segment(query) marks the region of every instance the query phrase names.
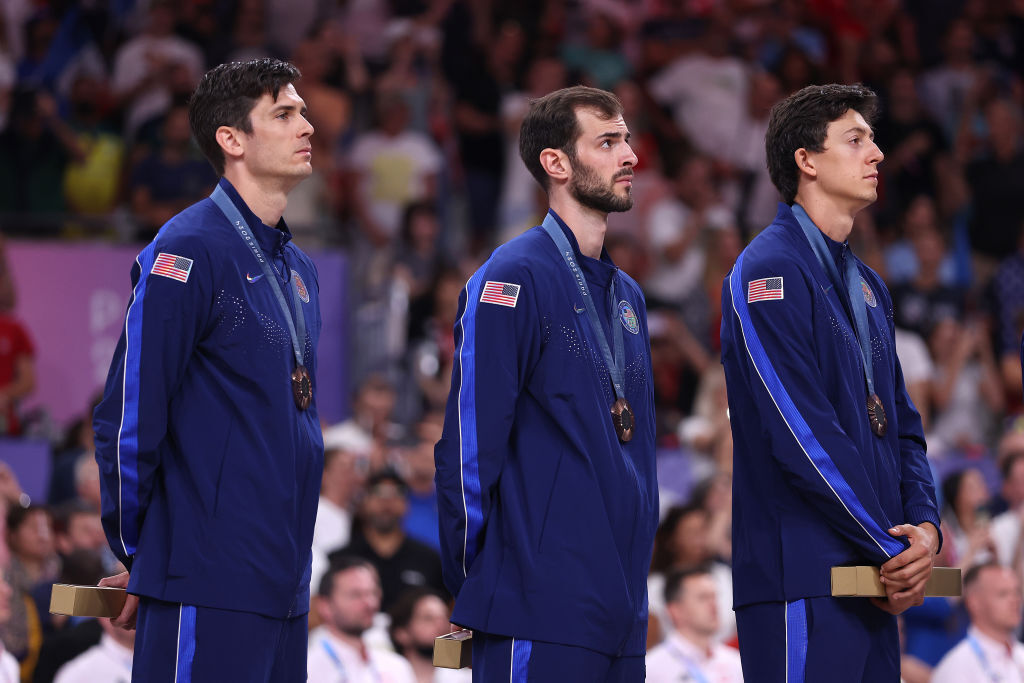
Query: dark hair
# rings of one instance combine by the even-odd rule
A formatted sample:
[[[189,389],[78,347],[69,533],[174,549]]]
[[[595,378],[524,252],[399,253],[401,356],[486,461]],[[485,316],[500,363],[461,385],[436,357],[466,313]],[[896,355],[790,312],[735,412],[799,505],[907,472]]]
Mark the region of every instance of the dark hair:
[[[330,562],[327,570],[322,576],[318,586],[318,596],[329,598],[333,590],[335,577],[339,574],[354,568],[365,568],[371,571],[379,586],[380,580],[376,567],[368,560],[362,557],[349,554],[333,554],[329,557]]]
[[[53,508],[53,529],[55,534],[67,534],[70,527],[72,519],[77,516],[92,516],[99,517],[100,513],[94,506],[80,499],[75,498],[63,502]]]
[[[997,560],[990,560],[985,562],[973,565],[965,572],[963,580],[963,590],[965,591],[972,587],[979,580],[981,572],[987,569],[994,568],[1001,568],[1002,566]]]
[[[999,466],[1002,482],[1009,478],[1016,464],[1021,461],[1024,461],[1024,451],[1020,450],[1012,450],[1005,454],[1000,462]]]
[[[666,604],[672,603],[679,597],[682,592],[683,585],[687,579],[696,576],[710,575],[710,568],[707,564],[703,564],[670,571],[666,577],[664,589],[664,599]]]
[[[376,486],[381,483],[386,482],[394,483],[404,497],[408,492],[408,484],[400,474],[394,468],[386,467],[373,472],[368,478],[365,487],[367,494]]]
[[[252,133],[250,114],[256,103],[265,94],[270,94],[275,101],[282,88],[299,80],[301,76],[299,70],[290,63],[270,58],[262,58],[243,62],[234,62],[218,65],[204,75],[189,101],[189,119],[192,133],[197,143],[218,174],[223,175],[225,168],[225,156],[216,138],[216,132],[220,126],[234,127],[246,133]]]
[[[558,90],[531,101],[530,109],[521,126],[520,135],[520,155],[528,170],[546,191],[550,188],[550,180],[540,161],[540,153],[547,148],[557,149],[566,153],[571,163],[577,161],[575,143],[582,133],[577,114],[578,109],[589,109],[605,120],[622,115],[623,107],[617,96],[610,92],[585,86],[574,86]]]
[[[407,627],[411,621],[417,605],[424,597],[433,596],[444,602],[444,598],[439,592],[432,588],[424,586],[416,586],[408,588],[401,592],[389,611],[390,621],[388,629],[389,636],[396,652],[402,653],[402,647],[394,637],[397,630]]]
[[[26,506],[17,504],[13,504],[7,512],[6,521],[6,529],[8,534],[13,534],[27,521],[30,516],[38,512],[43,512],[49,519],[50,513],[46,507],[34,504]]]
[[[665,572],[672,568],[675,563],[674,551],[672,547],[672,539],[677,528],[684,518],[695,513],[707,515],[707,511],[701,505],[694,503],[673,506],[667,512],[656,530],[651,567],[651,572]]]
[[[768,168],[771,179],[787,204],[793,204],[798,188],[799,171],[794,158],[795,151],[802,148],[815,152],[822,152],[828,125],[846,114],[851,109],[859,112],[870,125],[874,120],[877,109],[877,97],[871,89],[861,85],[828,84],[807,86],[772,106],[765,142]]]

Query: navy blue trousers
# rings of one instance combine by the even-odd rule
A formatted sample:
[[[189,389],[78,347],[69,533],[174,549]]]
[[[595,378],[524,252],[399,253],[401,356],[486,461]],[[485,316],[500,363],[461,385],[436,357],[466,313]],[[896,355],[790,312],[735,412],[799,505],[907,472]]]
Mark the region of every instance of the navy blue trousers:
[[[896,618],[877,608],[867,598],[843,598],[820,597],[798,600],[790,603],[776,602],[749,605],[736,610],[738,637],[745,683],[898,683],[900,679],[900,651]]]
[[[308,620],[306,615],[285,619],[276,619],[256,614],[171,603],[143,597],[139,605],[133,669],[133,683],[223,683],[227,681],[244,681],[248,683],[293,683],[306,681]]]
[[[473,683],[641,683],[645,678],[645,660],[643,656],[615,657],[580,647],[490,635],[475,631],[473,637]]]

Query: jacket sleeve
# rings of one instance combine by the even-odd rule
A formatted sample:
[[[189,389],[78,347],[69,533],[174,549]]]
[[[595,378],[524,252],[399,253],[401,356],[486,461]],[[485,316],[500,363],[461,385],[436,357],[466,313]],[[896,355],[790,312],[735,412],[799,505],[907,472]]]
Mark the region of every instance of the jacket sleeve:
[[[515,423],[516,403],[539,354],[540,334],[535,292],[525,268],[499,263],[492,259],[473,275],[461,293],[454,331],[455,343],[451,388],[448,400],[442,437],[435,448],[436,480],[442,565],[445,584],[453,596],[457,596],[483,544],[499,479],[510,448],[509,443]],[[481,297],[487,282],[519,286],[514,303],[506,298]]]
[[[159,237],[139,254],[132,269],[133,288],[122,331],[109,371],[102,400],[94,412],[95,447],[100,473],[103,526],[113,552],[129,570],[139,542],[140,533],[159,470],[162,448],[167,434],[169,406],[178,389],[201,330],[209,313],[209,281],[210,265],[196,246],[181,243],[159,244]],[[169,266],[157,260],[160,254],[174,255]]]
[[[903,503],[904,518],[901,522],[917,525],[931,521],[938,533],[940,549],[943,540],[935,492],[934,477],[926,455],[926,444],[921,417],[907,392],[901,365],[893,345],[894,391],[899,438],[901,477],[901,499]],[[889,333],[895,336],[891,298],[883,282],[876,276],[873,281],[875,290],[882,293],[889,312]]]
[[[737,330],[735,355],[748,384],[754,406],[758,406],[758,416],[732,415],[733,420],[758,419],[770,443],[770,452],[792,484],[832,525],[874,564],[881,564],[904,550],[905,544],[887,533],[890,524],[873,489],[856,446],[843,429],[826,392],[826,384],[815,361],[817,345],[838,343],[837,338],[815,339],[813,322],[814,300],[811,287],[817,286],[791,259],[775,258],[745,263],[747,252],[743,253],[723,285],[723,315],[733,315],[732,328]],[[748,301],[748,286],[751,281],[780,277],[781,297]]]

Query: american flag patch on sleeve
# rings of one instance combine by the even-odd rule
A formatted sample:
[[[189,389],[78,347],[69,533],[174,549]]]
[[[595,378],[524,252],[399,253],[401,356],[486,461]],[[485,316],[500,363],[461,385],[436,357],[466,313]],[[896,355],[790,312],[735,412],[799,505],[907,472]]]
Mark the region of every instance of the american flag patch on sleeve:
[[[500,305],[515,308],[521,287],[519,284],[491,281],[486,281],[483,287],[480,299],[480,302]]]
[[[193,260],[188,258],[167,253],[159,253],[155,260],[150,273],[170,278],[184,283],[187,282],[193,262]]]
[[[783,281],[783,277],[773,277],[750,281],[748,284],[747,303],[768,300],[780,300],[784,298]]]

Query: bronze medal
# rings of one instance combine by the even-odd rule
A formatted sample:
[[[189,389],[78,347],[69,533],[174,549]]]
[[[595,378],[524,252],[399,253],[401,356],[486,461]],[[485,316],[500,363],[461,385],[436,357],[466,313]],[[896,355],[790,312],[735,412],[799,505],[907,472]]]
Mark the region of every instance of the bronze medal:
[[[876,394],[872,394],[867,400],[867,411],[872,432],[878,437],[882,437],[886,434],[887,426],[887,420],[883,406],[880,399]]]
[[[612,420],[619,440],[626,443],[632,439],[635,425],[635,417],[629,402],[624,398],[618,398],[611,408]]]
[[[297,407],[301,410],[305,410],[310,406],[312,398],[311,378],[306,368],[302,365],[298,365],[291,375],[291,384],[293,393],[293,397]]]

